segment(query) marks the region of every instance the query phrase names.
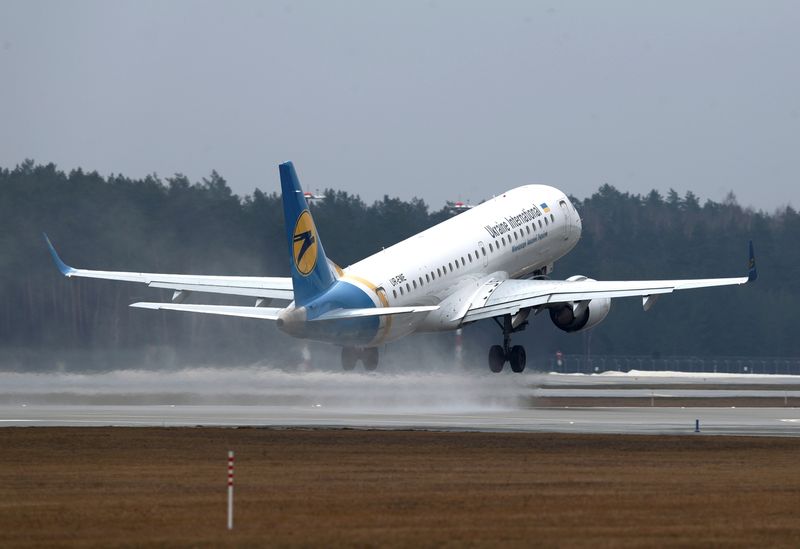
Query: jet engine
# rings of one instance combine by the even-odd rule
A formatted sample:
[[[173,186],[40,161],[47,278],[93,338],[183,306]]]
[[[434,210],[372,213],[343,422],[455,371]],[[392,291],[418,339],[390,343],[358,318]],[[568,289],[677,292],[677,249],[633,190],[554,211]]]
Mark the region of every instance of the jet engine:
[[[566,332],[576,332],[589,329],[595,326],[605,319],[610,310],[611,298],[600,298],[590,300],[566,303],[550,308],[549,312],[552,322],[560,329]],[[583,276],[579,275],[568,278],[569,281],[594,280]]]

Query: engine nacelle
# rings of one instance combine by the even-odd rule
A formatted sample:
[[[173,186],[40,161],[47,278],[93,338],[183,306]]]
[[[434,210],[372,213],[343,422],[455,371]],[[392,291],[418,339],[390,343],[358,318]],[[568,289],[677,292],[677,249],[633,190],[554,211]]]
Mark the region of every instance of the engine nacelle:
[[[549,312],[552,322],[560,329],[566,332],[576,332],[589,329],[595,326],[604,320],[610,311],[611,298],[590,299],[587,303],[580,302],[576,303],[569,303],[556,307],[550,308]],[[578,276],[569,277],[568,281],[593,280],[579,274]]]

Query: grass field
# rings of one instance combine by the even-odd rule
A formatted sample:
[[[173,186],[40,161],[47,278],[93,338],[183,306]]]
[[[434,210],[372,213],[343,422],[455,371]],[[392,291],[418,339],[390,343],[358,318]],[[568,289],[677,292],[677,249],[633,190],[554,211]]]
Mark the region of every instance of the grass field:
[[[616,546],[800,546],[800,439],[688,436],[633,436],[313,430],[178,428],[0,428],[0,546],[310,546]],[[226,531],[226,450],[236,450],[236,529]]]

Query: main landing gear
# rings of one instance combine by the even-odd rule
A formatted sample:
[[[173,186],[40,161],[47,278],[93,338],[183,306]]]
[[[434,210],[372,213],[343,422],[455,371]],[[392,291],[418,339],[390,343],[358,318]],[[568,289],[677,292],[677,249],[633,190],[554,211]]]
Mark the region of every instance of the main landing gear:
[[[503,331],[503,345],[494,345],[490,347],[488,359],[491,371],[497,373],[501,372],[506,361],[508,361],[513,372],[519,373],[524,371],[526,364],[526,355],[524,347],[519,345],[510,346],[511,334],[522,330],[527,326],[527,322],[523,322],[515,328],[512,324],[512,319],[510,315],[503,316],[502,324],[494,317],[495,322],[500,326]]]
[[[360,359],[366,371],[373,371],[377,368],[379,360],[379,355],[378,348],[374,347],[366,348],[342,347],[341,360],[343,369],[347,371],[353,370]]]

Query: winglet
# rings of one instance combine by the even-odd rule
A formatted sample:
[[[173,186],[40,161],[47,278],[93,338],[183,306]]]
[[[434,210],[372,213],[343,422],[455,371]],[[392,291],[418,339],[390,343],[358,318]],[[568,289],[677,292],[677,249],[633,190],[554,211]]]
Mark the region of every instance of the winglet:
[[[58,255],[54,247],[51,242],[46,233],[42,233],[44,239],[48,247],[53,260],[59,271],[65,276],[70,276],[74,269],[64,263]]]
[[[749,250],[748,273],[748,282],[752,282],[757,281],[758,275],[754,253],[753,243],[751,239],[749,242]]]

